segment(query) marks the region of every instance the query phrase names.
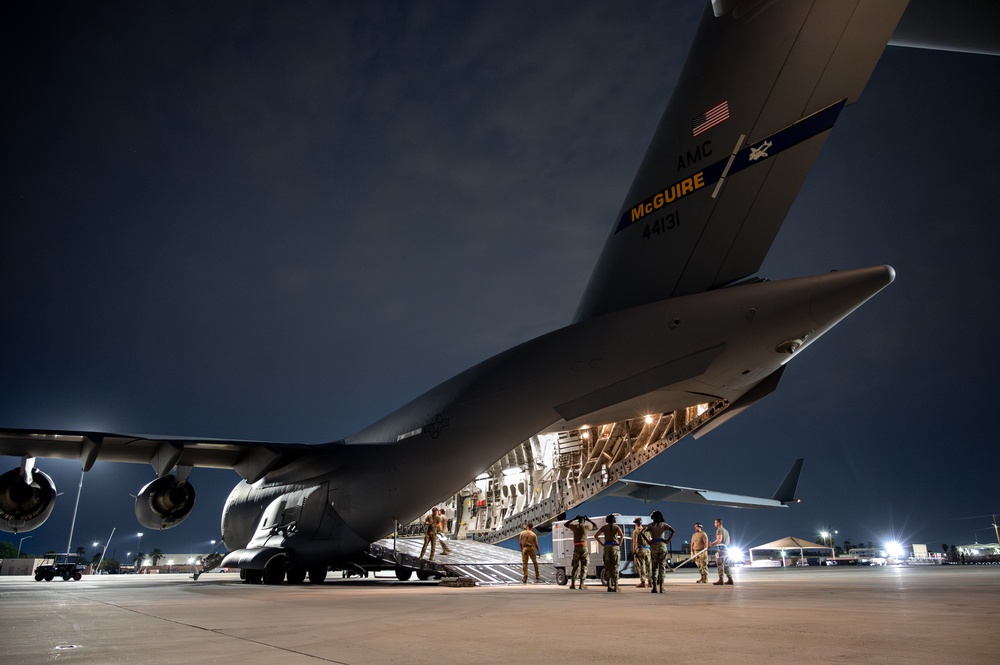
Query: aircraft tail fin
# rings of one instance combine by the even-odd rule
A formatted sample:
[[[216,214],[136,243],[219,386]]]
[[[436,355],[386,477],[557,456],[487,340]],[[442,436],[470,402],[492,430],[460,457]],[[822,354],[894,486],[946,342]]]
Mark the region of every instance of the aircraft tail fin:
[[[795,495],[800,474],[804,459],[800,458],[795,461],[771,499],[785,504],[797,501]]]
[[[674,93],[662,117],[619,212],[576,312],[576,321],[664,299],[694,294],[736,282],[757,272],[840,111],[858,99],[906,6],[906,0],[822,0],[815,2],[722,2],[717,17],[708,3]]]

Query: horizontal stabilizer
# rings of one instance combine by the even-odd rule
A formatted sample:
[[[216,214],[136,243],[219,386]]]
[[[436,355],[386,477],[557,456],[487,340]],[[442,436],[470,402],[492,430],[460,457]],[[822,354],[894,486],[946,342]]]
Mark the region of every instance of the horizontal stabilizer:
[[[734,494],[712,490],[669,485],[629,479],[620,479],[593,498],[622,497],[633,498],[647,504],[664,501],[747,508],[787,507],[788,503],[795,501],[794,496],[803,461],[802,457],[796,460],[772,498],[757,497]]]

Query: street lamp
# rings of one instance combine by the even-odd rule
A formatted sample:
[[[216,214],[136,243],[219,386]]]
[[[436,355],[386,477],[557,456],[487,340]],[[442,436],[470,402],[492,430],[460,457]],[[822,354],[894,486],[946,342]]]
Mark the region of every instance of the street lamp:
[[[23,540],[33,537],[34,536],[25,536],[20,539],[17,552],[17,557],[20,557],[21,547],[23,543]]]
[[[141,539],[143,535],[142,531],[137,533],[138,537],[137,556],[142,556],[141,547]],[[140,573],[143,562],[140,560],[138,568]]]

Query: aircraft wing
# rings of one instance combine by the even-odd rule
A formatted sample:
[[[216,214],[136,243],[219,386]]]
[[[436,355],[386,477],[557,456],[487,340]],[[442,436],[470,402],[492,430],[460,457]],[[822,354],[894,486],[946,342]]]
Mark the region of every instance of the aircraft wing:
[[[773,496],[769,498],[740,495],[711,490],[670,485],[627,479],[618,480],[593,499],[611,497],[628,497],[647,503],[665,501],[748,508],[779,507],[787,507],[788,503],[797,501],[794,497],[803,461],[801,458],[795,461]]]
[[[40,457],[79,460],[84,471],[89,470],[97,459],[104,461],[151,464],[159,477],[165,475],[175,466],[222,468],[232,468],[251,484],[270,471],[278,468],[306,454],[338,444],[311,445],[253,441],[153,437],[103,433],[71,431],[34,431],[15,429],[0,429],[0,455],[23,457]]]
[[[858,98],[907,4],[906,0],[848,0],[824,3],[801,0],[770,2],[716,0],[707,6],[679,81],[615,221],[576,314],[577,321],[645,303],[702,292],[740,280],[757,272],[840,111]]]

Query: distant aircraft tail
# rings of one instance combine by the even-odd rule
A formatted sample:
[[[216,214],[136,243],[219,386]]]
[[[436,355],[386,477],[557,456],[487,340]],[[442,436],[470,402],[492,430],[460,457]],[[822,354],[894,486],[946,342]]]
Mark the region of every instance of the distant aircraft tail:
[[[718,3],[720,16],[715,16],[709,2],[677,86],[616,219],[576,313],[576,321],[659,300],[698,293],[732,283],[756,273],[841,109],[858,98],[906,6],[906,0],[812,1]]]
[[[784,504],[796,502],[795,495],[800,474],[804,459],[800,458],[795,461],[771,499],[778,501]]]

